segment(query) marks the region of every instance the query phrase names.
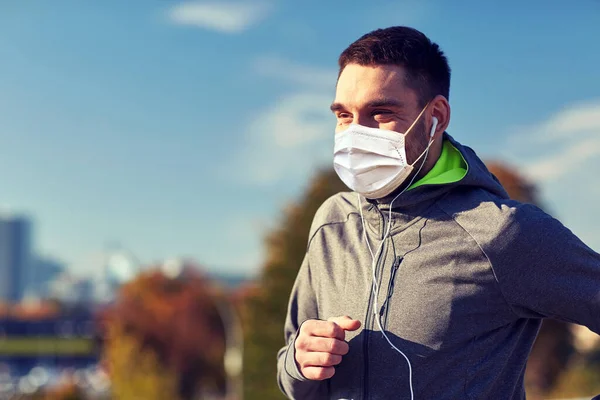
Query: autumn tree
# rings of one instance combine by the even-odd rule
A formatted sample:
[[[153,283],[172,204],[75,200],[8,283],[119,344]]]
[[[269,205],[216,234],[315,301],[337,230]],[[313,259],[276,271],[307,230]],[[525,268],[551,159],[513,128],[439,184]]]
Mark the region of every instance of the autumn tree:
[[[112,397],[116,400],[142,399],[149,400],[178,399],[177,380],[176,374],[161,363],[154,348],[143,348],[143,341],[136,335],[126,332],[121,322],[113,321],[108,328],[106,341],[105,362],[110,372],[112,389]]]
[[[176,393],[155,398],[190,399],[203,393],[224,394],[225,382],[223,361],[225,342],[224,328],[210,282],[191,265],[187,265],[175,276],[168,277],[159,268],[144,273],[122,288],[114,305],[108,314],[108,362],[109,370],[117,391],[127,392],[128,384],[134,392],[137,384],[132,375],[137,365],[149,375],[164,377],[160,390],[166,390],[171,384],[168,377],[173,376]],[[140,375],[140,384],[144,382]]]

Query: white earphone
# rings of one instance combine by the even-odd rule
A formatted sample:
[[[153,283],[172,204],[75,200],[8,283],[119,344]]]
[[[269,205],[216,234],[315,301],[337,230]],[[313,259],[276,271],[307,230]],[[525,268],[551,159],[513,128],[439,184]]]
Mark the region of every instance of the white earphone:
[[[438,121],[437,117],[433,116],[432,119],[432,128],[430,134],[430,138],[434,138],[433,137],[435,134],[437,128],[438,122]]]
[[[423,161],[421,165],[405,189],[392,200],[389,207],[388,226],[383,238],[376,252],[374,254],[367,237],[367,232],[362,209],[360,194],[358,194],[358,206],[363,227],[363,235],[367,246],[372,258],[372,280],[371,287],[374,297],[374,310],[376,324],[383,336],[390,346],[400,354],[406,360],[409,370],[409,377],[410,399],[414,400],[414,393],[412,375],[412,365],[406,354],[393,344],[386,333],[381,324],[380,318],[377,311],[379,308],[377,301],[379,294],[379,285],[377,284],[376,267],[376,263],[385,241],[390,234],[392,219],[392,208],[394,201],[410,187],[424,165]],[[425,157],[427,156],[429,149],[434,137],[439,122],[435,115],[432,119],[432,126],[430,134],[430,142],[426,150]]]

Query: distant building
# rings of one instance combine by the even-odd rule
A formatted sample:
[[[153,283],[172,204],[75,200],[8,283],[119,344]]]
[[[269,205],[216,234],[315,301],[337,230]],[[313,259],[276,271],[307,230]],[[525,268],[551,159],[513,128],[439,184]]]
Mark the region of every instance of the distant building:
[[[0,214],[0,301],[15,303],[21,300],[25,292],[29,277],[31,276],[32,257],[31,250],[31,224],[30,220],[24,217]]]
[[[80,304],[80,305],[89,304],[88,305],[94,301],[94,295],[95,285],[92,279],[88,278],[78,277],[72,275],[68,272],[64,272],[48,284],[48,297],[59,300],[64,303],[69,305]]]
[[[43,257],[36,257],[31,266],[31,273],[27,281],[27,294],[37,298],[48,298],[50,294],[51,283],[57,279],[65,270],[64,264],[54,259]]]

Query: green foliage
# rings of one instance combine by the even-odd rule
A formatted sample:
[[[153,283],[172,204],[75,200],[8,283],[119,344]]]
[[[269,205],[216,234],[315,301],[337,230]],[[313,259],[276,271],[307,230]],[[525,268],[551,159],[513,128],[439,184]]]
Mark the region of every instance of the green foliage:
[[[135,337],[126,333],[119,323],[113,323],[109,328],[107,341],[106,356],[111,377],[112,389],[112,395],[115,400],[134,400],[138,399],[151,400],[177,399],[177,376],[160,363],[157,356],[151,349],[142,347],[140,341]]]
[[[244,389],[245,400],[260,400],[279,399],[283,397],[277,386],[276,369],[276,353],[284,344],[283,329],[290,292],[305,254],[310,226],[317,210],[325,200],[334,194],[347,189],[333,171],[323,171],[316,176],[302,200],[286,209],[280,226],[267,237],[267,259],[261,276],[259,293],[249,300],[247,326],[245,330]]]
[[[554,398],[570,398],[586,396],[592,397],[600,393],[600,365],[588,362],[588,360],[579,360],[561,376],[553,389],[547,397]]]

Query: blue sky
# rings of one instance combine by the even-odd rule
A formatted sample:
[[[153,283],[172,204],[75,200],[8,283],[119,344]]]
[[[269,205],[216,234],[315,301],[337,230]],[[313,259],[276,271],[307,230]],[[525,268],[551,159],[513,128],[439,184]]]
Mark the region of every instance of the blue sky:
[[[374,28],[407,24],[423,31],[445,50],[453,70],[451,94],[452,118],[449,133],[474,149],[484,158],[506,160],[536,182],[552,212],[593,248],[600,251],[600,183],[600,82],[598,70],[600,63],[600,0],[503,2],[394,1],[346,2],[253,0],[233,2],[121,1],[33,1],[0,3],[0,205],[35,218],[35,246],[41,253],[62,259],[78,274],[97,272],[105,244],[118,242],[146,263],[176,256],[191,256],[210,269],[232,272],[255,273],[261,265],[264,235],[278,223],[284,206],[302,193],[316,167],[331,165],[334,121],[327,108],[333,97],[337,56],[350,42]]]

